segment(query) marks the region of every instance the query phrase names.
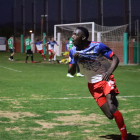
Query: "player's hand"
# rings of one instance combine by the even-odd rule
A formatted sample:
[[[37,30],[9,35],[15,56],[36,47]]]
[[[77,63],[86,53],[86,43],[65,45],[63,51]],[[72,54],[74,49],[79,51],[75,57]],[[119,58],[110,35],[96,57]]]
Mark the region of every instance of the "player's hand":
[[[106,73],[103,73],[103,76],[102,81],[105,80],[105,81],[109,81],[110,79],[110,77],[111,73],[110,75],[107,71]]]
[[[78,59],[80,56],[79,52],[77,52],[73,54],[73,57],[76,59]]]

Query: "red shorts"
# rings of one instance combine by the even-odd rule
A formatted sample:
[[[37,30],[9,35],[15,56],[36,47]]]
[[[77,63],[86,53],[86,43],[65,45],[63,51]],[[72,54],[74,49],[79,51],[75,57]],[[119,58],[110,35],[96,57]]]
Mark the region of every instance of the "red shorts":
[[[51,53],[54,53],[54,50],[50,49],[52,50],[47,50]]]
[[[45,52],[42,50],[38,50],[38,54],[39,53],[41,54]]]
[[[115,93],[117,96],[119,93],[119,92],[116,86],[114,76],[112,75],[111,74],[109,82],[105,81],[101,81],[96,83],[88,83],[88,87],[91,94],[94,98],[100,108],[105,102],[106,104],[106,95],[110,93]]]

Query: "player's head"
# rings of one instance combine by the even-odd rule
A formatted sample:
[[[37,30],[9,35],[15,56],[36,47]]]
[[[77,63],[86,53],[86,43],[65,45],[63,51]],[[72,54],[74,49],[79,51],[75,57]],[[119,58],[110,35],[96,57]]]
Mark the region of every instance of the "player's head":
[[[37,38],[36,41],[39,41],[39,38]]]
[[[27,38],[30,38],[30,35],[28,33]]]
[[[78,47],[79,49],[81,47],[84,42],[86,42],[89,36],[89,33],[87,29],[83,27],[77,27],[76,30],[74,30],[72,37],[73,42],[74,46]]]
[[[10,39],[13,39],[13,36],[11,36]]]
[[[54,41],[54,38],[52,36],[51,40]]]
[[[89,36],[89,31],[84,27],[78,27],[76,28],[80,30],[84,33],[83,34],[86,38],[85,39],[87,40]]]

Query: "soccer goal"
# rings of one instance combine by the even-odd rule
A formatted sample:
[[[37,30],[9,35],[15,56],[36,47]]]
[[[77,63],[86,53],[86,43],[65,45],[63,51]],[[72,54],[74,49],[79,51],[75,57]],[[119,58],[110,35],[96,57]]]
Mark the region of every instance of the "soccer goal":
[[[67,24],[63,24],[55,25],[54,28],[54,39],[61,43],[59,49],[61,50],[58,51],[60,55],[60,53],[65,51],[65,45],[68,40],[72,35],[73,32],[76,28],[81,26],[87,28],[89,32],[89,40],[92,41],[102,42],[103,43],[112,49],[117,56],[119,57],[121,63],[122,61],[123,63],[123,46],[124,34],[126,31],[128,25],[114,26],[102,26],[97,24],[93,22],[87,22],[83,23],[79,23]],[[60,38],[60,41],[59,40]]]

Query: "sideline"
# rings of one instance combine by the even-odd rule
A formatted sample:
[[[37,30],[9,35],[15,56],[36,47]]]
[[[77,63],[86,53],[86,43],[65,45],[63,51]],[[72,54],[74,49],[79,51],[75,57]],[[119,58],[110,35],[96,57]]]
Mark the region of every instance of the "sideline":
[[[21,71],[20,71],[13,69],[2,66],[0,66],[0,67],[10,70],[18,72],[23,72]]]
[[[92,97],[71,97],[69,98],[65,97],[63,98],[26,98],[12,99],[0,98],[0,100],[62,100],[75,99],[95,99]],[[117,96],[117,98],[138,98],[139,97],[140,99],[140,96]]]

